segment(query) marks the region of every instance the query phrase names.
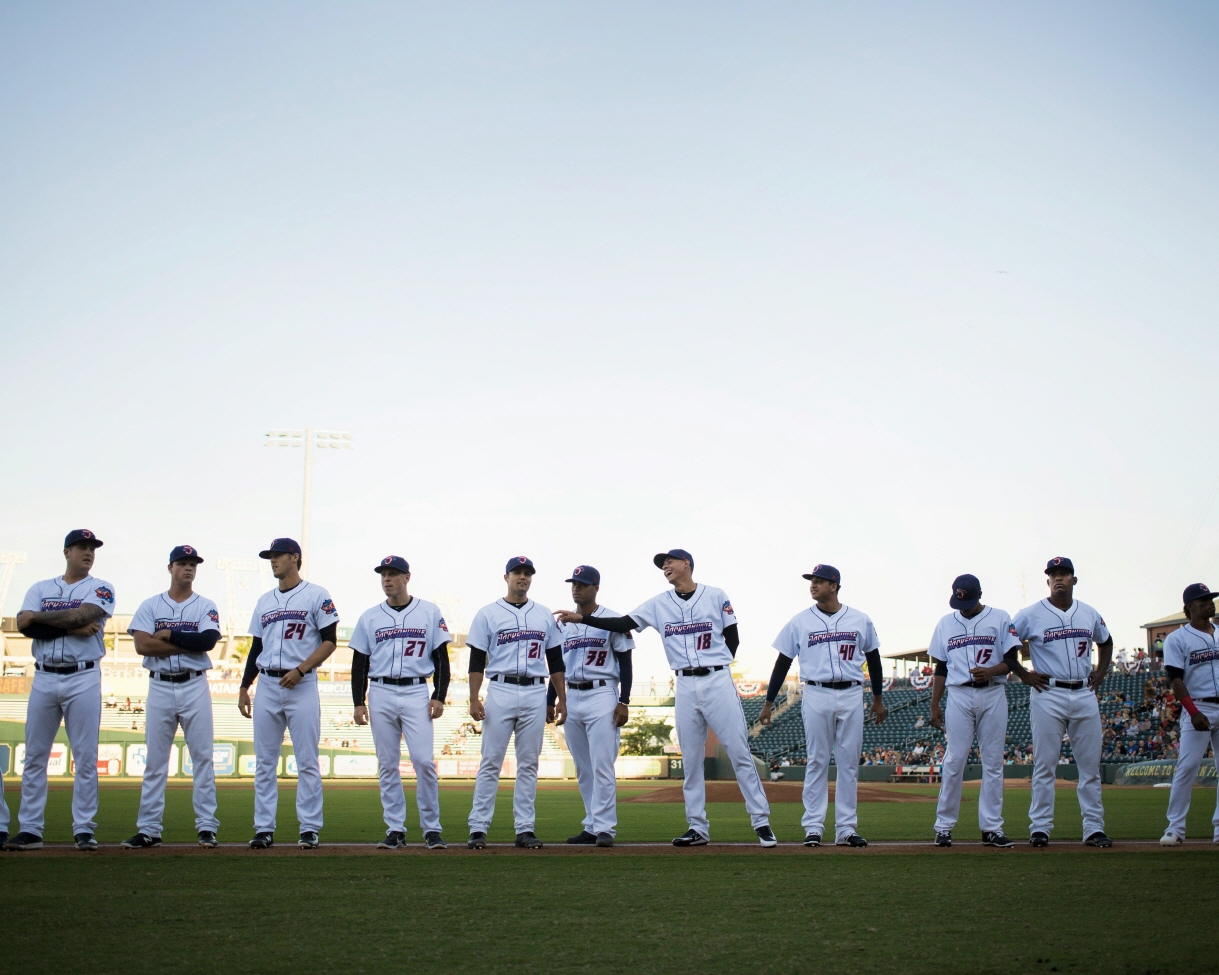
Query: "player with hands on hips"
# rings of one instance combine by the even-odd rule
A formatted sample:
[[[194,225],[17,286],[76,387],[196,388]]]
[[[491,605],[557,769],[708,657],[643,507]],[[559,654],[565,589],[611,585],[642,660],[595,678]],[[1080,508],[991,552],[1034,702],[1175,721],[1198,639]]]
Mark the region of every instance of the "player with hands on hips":
[[[935,829],[936,846],[951,847],[953,831],[959,816],[964,769],[976,734],[983,770],[977,815],[984,845],[1008,849],[1015,845],[1002,831],[1003,764],[1008,712],[1005,676],[1019,663],[1017,655],[1021,644],[1008,613],[982,604],[980,581],[969,573],[955,578],[949,603],[953,611],[938,622],[927,651],[935,663],[931,704],[931,725],[947,735]],[[940,706],[947,684],[951,686],[945,715]]]
[[[1073,590],[1078,581],[1071,559],[1064,557],[1050,558],[1045,570],[1050,596],[1018,612],[1012,623],[1032,661],[1034,671],[1027,670],[1017,661],[1012,669],[1021,681],[1033,689],[1029,702],[1034,758],[1030,812],[1030,844],[1035,847],[1047,847],[1053,825],[1056,774],[1064,735],[1068,735],[1078,771],[1077,796],[1081,808],[1085,846],[1108,848],[1113,842],[1105,833],[1100,770],[1102,732],[1098,692],[1112,661],[1113,640],[1101,615],[1094,608],[1074,599]],[[1099,650],[1096,668],[1092,667],[1091,648],[1095,642]]]
[[[420,825],[428,849],[444,849],[439,816],[438,776],[434,758],[434,721],[442,716],[450,677],[448,653],[449,631],[437,605],[409,594],[410,565],[400,556],[387,556],[376,568],[386,600],[362,614],[351,635],[353,715],[357,725],[370,725],[378,758],[380,789],[387,836],[377,845],[381,849],[400,849],[406,846],[406,804],[400,772],[401,745],[404,737],[417,780],[416,796]],[[428,697],[427,678],[432,677],[435,691]]]
[[[868,615],[840,603],[841,575],[835,567],[821,563],[802,577],[809,581],[813,605],[792,618],[772,644],[779,654],[772,672],[760,721],[764,725],[770,724],[772,708],[793,660],[798,658],[800,678],[805,684],[802,700],[807,756],[805,783],[803,788],[805,847],[821,846],[828,807],[828,777],[831,747],[838,767],[835,791],[836,846],[865,847],[868,842],[858,833],[857,802],[858,771],[863,740],[863,666],[866,660],[873,698],[871,708],[875,724],[883,723],[887,713],[882,700],[883,679],[878,636]]]
[[[769,823],[769,805],[749,747],[748,728],[730,668],[739,644],[737,621],[730,600],[722,590],[693,582],[693,557],[681,548],[654,555],[653,564],[662,570],[672,589],[651,598],[626,616],[616,617],[561,611],[555,615],[564,625],[579,624],[619,634],[653,627],[661,636],[669,664],[676,673],[675,714],[680,749],[686,758],[682,788],[689,830],[672,841],[678,847],[704,846],[709,842],[703,762],[708,728],[717,735],[731,761],[753,828],[764,848],[778,845]]]
[[[562,624],[563,650],[568,708],[565,730],[567,744],[573,758],[586,814],[579,834],[568,839],[568,844],[613,847],[616,830],[616,786],[615,767],[620,741],[620,729],[629,719],[629,702],[633,676],[632,657],[633,641],[628,634],[592,629],[585,623]],[[600,572],[592,566],[579,565],[568,580],[577,614],[582,617],[618,615],[597,603],[600,583]],[[554,687],[548,693],[548,720],[554,720]]]
[[[554,721],[563,724],[567,711],[560,632],[550,611],[527,597],[535,570],[532,560],[520,555],[510,560],[505,567],[506,596],[477,611],[466,640],[470,654],[469,671],[470,717],[482,723],[481,756],[469,820],[469,849],[484,849],[494,812],[499,778],[510,738],[515,737],[517,772],[513,793],[515,846],[536,850],[544,844],[535,836],[535,807],[538,766],[547,718],[547,674],[555,688]],[[489,686],[485,705],[479,696],[485,674]]]
[[[217,846],[217,805],[213,763],[213,711],[206,673],[213,665],[208,655],[220,637],[219,616],[215,603],[192,591],[197,569],[203,559],[192,545],[179,545],[169,553],[170,589],[141,603],[128,628],[149,675],[145,722],[146,756],[136,834],[121,845],[127,849],[139,849],[160,846],[169,759],[177,728],[181,725],[193,764],[193,802],[199,846],[210,848]]]
[[[1168,804],[1168,828],[1159,842],[1165,847],[1183,844],[1186,834],[1186,820],[1194,784],[1209,746],[1219,772],[1219,643],[1212,620],[1215,615],[1214,593],[1201,582],[1187,586],[1182,596],[1188,623],[1169,634],[1164,643],[1164,666],[1174,694],[1182,706],[1179,736],[1179,751]],[[1217,794],[1216,809],[1212,819],[1213,841],[1219,844],[1219,794]]]
[[[238,697],[239,712],[246,718],[253,717],[255,752],[255,836],[248,845],[256,850],[273,846],[278,796],[277,776],[285,729],[290,732],[297,768],[296,810],[299,823],[299,848],[317,848],[323,813],[323,795],[319,761],[321,718],[316,669],[336,650],[339,614],[327,590],[300,577],[301,547],[291,538],[277,538],[259,556],[270,561],[278,586],[259,597],[250,625],[252,641]],[[252,705],[249,689],[256,679],[260,683]]]
[[[12,851],[41,849],[47,793],[47,769],[52,746],[62,720],[75,764],[72,805],[74,843],[79,851],[97,850],[95,835],[98,800],[97,757],[102,705],[100,661],[105,654],[104,623],[114,613],[115,595],[113,586],[91,575],[97,551],[104,544],[91,530],[79,529],[69,532],[64,541],[65,572],[61,576],[35,583],[28,591],[16,621],[19,632],[31,639],[36,672],[27,707],[25,764],[22,776],[19,832],[4,847]]]

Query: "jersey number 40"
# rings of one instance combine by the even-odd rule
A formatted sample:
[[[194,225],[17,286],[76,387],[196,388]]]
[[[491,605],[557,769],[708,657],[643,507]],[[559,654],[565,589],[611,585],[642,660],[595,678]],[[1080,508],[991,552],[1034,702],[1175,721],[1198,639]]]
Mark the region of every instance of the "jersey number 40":
[[[838,650],[841,660],[853,660],[856,649],[856,644],[839,644]]]

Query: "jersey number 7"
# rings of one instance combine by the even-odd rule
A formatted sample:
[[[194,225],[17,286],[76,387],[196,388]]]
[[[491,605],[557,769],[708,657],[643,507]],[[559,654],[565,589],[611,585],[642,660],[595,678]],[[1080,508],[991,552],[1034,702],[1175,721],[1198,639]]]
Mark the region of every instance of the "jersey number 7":
[[[1078,652],[1077,656],[1081,658],[1089,654],[1090,650],[1090,641],[1084,640],[1078,641]]]

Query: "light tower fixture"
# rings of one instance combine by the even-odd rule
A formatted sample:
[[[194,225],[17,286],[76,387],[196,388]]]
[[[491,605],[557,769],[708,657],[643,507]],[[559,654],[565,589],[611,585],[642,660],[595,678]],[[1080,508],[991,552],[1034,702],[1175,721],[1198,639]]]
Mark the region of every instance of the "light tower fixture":
[[[267,431],[264,438],[264,447],[304,447],[304,483],[303,488],[301,546],[302,550],[301,565],[301,575],[306,577],[309,551],[311,488],[313,449],[352,449],[353,436],[347,431],[278,428]]]

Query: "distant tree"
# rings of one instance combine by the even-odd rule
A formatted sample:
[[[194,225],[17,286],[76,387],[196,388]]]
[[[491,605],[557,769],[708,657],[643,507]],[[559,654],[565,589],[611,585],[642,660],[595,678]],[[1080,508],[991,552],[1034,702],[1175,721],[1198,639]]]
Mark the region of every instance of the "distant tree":
[[[234,646],[230,659],[240,662],[244,661],[252,645],[252,638],[246,638],[237,641]]]
[[[669,744],[672,729],[666,721],[639,721],[624,728],[621,738],[620,755],[662,755],[664,746]]]

